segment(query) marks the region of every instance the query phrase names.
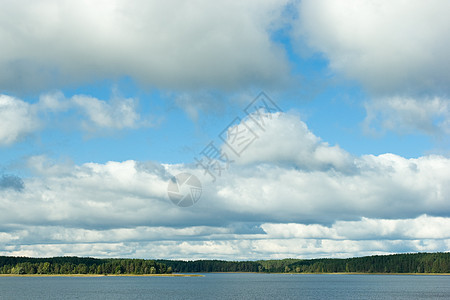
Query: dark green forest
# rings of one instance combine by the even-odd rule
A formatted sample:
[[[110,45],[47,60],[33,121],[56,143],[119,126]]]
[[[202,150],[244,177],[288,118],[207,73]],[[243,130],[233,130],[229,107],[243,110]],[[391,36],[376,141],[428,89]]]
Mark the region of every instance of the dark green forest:
[[[401,254],[377,256],[372,256],[342,259],[309,259],[305,260],[295,259],[248,261],[232,261],[210,260],[184,261],[162,260],[157,261],[172,268],[173,272],[250,272],[283,273],[392,273],[450,273],[450,253],[415,253],[413,254]]]
[[[171,267],[167,268],[164,264],[151,260],[135,259],[101,259],[77,257],[64,257],[42,258],[12,257],[0,256],[0,274],[107,274],[157,274],[172,273]]]
[[[235,272],[284,273],[450,273],[450,253],[412,253],[410,254],[400,254],[362,257],[343,259],[294,259],[247,261],[202,260],[190,261],[166,260],[122,259],[103,259],[75,257],[33,258],[0,256],[0,274],[133,274],[166,274],[174,272],[179,273]]]

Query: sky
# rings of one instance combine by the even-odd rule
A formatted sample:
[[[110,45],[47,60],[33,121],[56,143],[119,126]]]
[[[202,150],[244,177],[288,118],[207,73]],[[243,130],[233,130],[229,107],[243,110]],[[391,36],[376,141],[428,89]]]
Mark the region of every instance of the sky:
[[[417,0],[367,1],[353,0],[143,1],[0,0],[0,255],[29,256],[75,256],[180,259],[212,259],[243,260],[293,258],[345,257],[396,253],[450,251],[450,54],[450,2],[443,0]],[[192,205],[174,205],[172,196],[191,195]]]

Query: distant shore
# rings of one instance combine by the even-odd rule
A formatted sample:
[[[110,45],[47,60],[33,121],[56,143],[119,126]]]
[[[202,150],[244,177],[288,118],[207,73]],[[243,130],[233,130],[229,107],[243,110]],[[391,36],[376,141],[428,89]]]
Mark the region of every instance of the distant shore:
[[[397,275],[450,275],[450,252],[437,252],[435,253],[412,253],[385,255],[379,255],[349,258],[328,258],[306,259],[292,258],[269,260],[235,261],[213,260],[162,260],[119,258],[65,257],[26,257],[0,256],[0,271],[4,274],[39,274],[81,276],[118,276],[192,276],[198,274],[217,272],[243,272],[301,274],[352,274]],[[152,275],[139,275],[148,273]]]
[[[327,275],[428,275],[438,275],[449,276],[450,274],[450,273],[375,273],[355,272],[336,272],[334,273],[279,273],[282,274],[297,275],[297,274],[301,275],[302,274],[309,275],[313,274],[320,275],[322,274]]]
[[[179,273],[167,274],[0,274],[0,277],[203,277],[208,274],[260,274],[264,275],[271,274],[294,275],[414,275],[437,276],[450,276],[450,273],[374,273],[352,272],[319,273],[274,273],[252,272],[208,272],[200,274]]]
[[[184,274],[176,273],[174,274],[0,274],[0,277],[204,277],[204,275],[198,274]]]
[[[450,273],[377,273],[357,272],[341,272],[319,273],[321,272],[313,273],[306,272],[296,273],[292,273],[272,272],[201,272],[199,273],[206,274],[270,274],[293,275],[423,275],[446,276],[450,276]]]

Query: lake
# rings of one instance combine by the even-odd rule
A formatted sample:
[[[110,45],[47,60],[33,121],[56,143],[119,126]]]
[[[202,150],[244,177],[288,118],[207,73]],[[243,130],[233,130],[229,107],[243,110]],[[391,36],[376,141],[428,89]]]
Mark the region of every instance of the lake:
[[[112,276],[92,277],[0,277],[0,299],[153,299],[212,299],[216,298],[227,299],[270,299],[274,298],[287,299],[434,299],[450,299],[450,276],[404,275],[363,275],[291,274],[209,273],[202,277],[141,277],[137,276],[117,277]]]

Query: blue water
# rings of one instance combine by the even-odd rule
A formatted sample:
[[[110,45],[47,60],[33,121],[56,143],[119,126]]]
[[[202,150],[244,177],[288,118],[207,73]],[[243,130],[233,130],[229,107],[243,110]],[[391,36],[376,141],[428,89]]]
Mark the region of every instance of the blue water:
[[[0,277],[0,299],[218,299],[345,299],[450,299],[450,276],[390,275],[313,275],[263,274],[210,274],[200,277],[53,277]]]

